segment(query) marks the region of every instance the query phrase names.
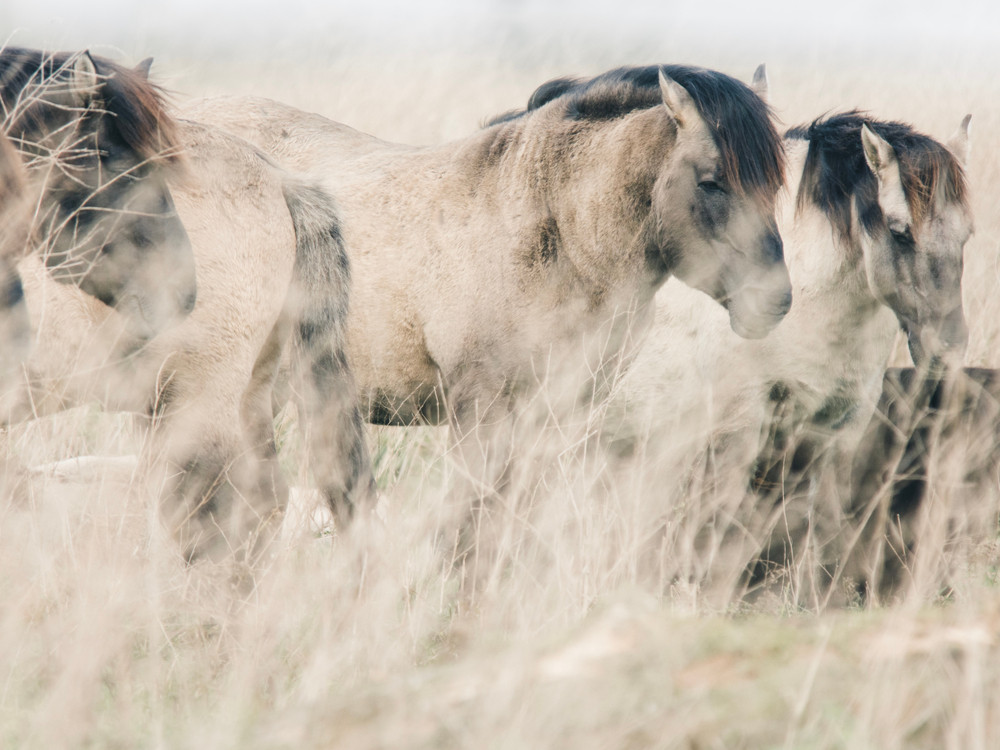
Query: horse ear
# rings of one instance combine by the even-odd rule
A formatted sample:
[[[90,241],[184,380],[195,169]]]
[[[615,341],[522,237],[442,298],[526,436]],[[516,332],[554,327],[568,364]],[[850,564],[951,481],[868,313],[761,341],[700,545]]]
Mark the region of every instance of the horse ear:
[[[768,100],[769,84],[765,63],[761,63],[756,69],[752,77],[751,88],[759,98],[766,102]]]
[[[698,112],[689,93],[684,88],[665,73],[664,68],[659,68],[659,83],[664,104],[671,116],[682,128],[692,115]]]
[[[151,69],[154,59],[153,57],[147,57],[135,66],[134,71],[143,78],[148,80]]]
[[[949,139],[947,143],[948,148],[955,156],[963,166],[967,164],[970,151],[970,126],[972,115],[968,113],[961,122],[959,127]]]
[[[864,155],[869,167],[875,176],[881,179],[885,176],[886,172],[896,161],[895,153],[890,144],[869,128],[867,124],[863,124],[861,131],[861,137]]]
[[[88,50],[84,51],[75,58],[71,72],[72,80],[72,90],[79,106],[86,107],[98,99],[101,85],[101,80],[95,63]]]

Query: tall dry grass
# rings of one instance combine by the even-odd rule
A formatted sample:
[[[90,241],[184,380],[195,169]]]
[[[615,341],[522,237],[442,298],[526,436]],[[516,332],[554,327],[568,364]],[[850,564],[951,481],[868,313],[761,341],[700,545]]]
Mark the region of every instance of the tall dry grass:
[[[938,586],[933,565],[918,593],[879,611],[802,609],[796,591],[778,589],[749,606],[697,586],[699,567],[728,553],[723,539],[704,538],[696,487],[678,485],[685,435],[675,434],[676,445],[640,446],[624,463],[602,440],[604,404],[570,415],[554,415],[544,389],[525,412],[517,431],[519,471],[491,539],[496,556],[472,576],[456,564],[454,532],[461,515],[462,468],[441,428],[370,428],[370,438],[384,504],[381,515],[345,534],[307,528],[237,585],[224,564],[185,565],[158,520],[156,487],[126,460],[84,469],[51,463],[77,455],[129,456],[141,453],[147,438],[144,421],[88,406],[18,425],[2,434],[5,452],[38,471],[5,488],[0,508],[0,746],[25,748],[632,747],[989,748],[1000,735],[1000,611],[994,529],[962,525],[962,504],[939,503],[941,529],[952,522],[971,543],[956,553],[947,534],[927,554],[947,557],[949,589]],[[175,89],[189,93],[249,92],[273,96],[394,140],[429,143],[462,136],[491,114],[522,104],[537,83],[567,72],[594,73],[618,63],[681,60],[705,64],[748,78],[761,55],[649,44],[635,48],[506,50],[506,56],[447,51],[423,57],[358,52],[316,60],[187,60],[175,52],[163,72]],[[842,61],[775,55],[769,62],[773,104],[789,126],[834,109],[859,106],[946,138],[968,110],[974,113],[972,191],[978,231],[967,247],[966,300],[972,336],[969,363],[994,365],[999,214],[994,204],[1000,84],[969,57],[903,66],[846,55]],[[282,459],[301,485],[309,480],[298,461],[294,418],[279,422]],[[987,520],[1000,511],[995,481],[970,499]]]

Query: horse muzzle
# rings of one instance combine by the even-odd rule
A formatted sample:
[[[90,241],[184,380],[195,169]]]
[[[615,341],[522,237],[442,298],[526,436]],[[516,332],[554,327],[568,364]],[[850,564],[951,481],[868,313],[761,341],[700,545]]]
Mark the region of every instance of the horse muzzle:
[[[791,308],[792,300],[792,290],[786,267],[782,263],[767,273],[763,279],[754,283],[745,284],[735,293],[729,296],[726,306],[730,317],[730,324],[733,331],[742,338],[753,339],[763,338],[780,323]]]
[[[935,324],[917,324],[904,320],[900,320],[907,337],[908,347],[914,363],[917,367],[933,367],[940,364],[949,367],[961,367],[967,346],[969,333],[961,306],[959,306]]]

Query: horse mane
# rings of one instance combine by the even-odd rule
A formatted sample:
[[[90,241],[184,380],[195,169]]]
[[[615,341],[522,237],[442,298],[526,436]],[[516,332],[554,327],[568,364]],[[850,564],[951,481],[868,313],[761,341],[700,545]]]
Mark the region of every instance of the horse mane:
[[[618,68],[589,79],[558,78],[541,85],[531,96],[526,109],[509,112],[488,121],[487,126],[517,119],[555,100],[563,103],[565,115],[569,119],[587,121],[614,119],[639,109],[648,109],[663,102],[659,84],[660,68],[688,92],[710,130],[722,156],[723,177],[738,190],[770,204],[784,181],[785,161],[783,143],[773,123],[771,108],[745,84],[722,73],[698,67],[677,65],[647,66]]]
[[[819,118],[808,125],[797,126],[786,133],[785,138],[807,140],[809,145],[797,198],[798,211],[810,202],[825,213],[842,239],[849,240],[851,233],[851,205],[855,202],[860,223],[867,233],[872,234],[884,221],[877,199],[877,180],[865,161],[860,130],[864,124],[891,145],[897,157],[903,189],[913,218],[918,224],[928,215],[935,193],[943,188],[946,198],[968,209],[968,193],[964,170],[953,154],[941,143],[916,131],[906,123],[878,121],[857,110]]]
[[[172,163],[178,159],[178,140],[175,121],[166,113],[166,98],[162,87],[148,81],[142,72],[125,67],[99,56],[90,56],[101,80],[102,110],[112,115],[113,126],[126,144],[143,157],[155,162]],[[45,89],[49,86],[63,86],[78,56],[88,52],[60,52],[54,53],[15,47],[0,48],[0,101],[8,134],[21,139],[32,134],[44,134],[57,105],[45,99]]]

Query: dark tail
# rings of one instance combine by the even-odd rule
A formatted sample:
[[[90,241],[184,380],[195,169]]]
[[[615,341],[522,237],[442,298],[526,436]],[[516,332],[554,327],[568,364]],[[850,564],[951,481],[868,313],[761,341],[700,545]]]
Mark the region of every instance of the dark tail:
[[[340,227],[339,214],[331,196],[316,184],[289,178],[285,181],[283,192],[296,231],[296,257],[289,299],[290,318],[294,327],[292,359],[293,381],[299,400],[300,417],[309,464],[315,479],[342,527],[353,515],[356,508],[374,504],[375,486],[354,381],[345,356],[345,329],[350,287],[350,267]]]

